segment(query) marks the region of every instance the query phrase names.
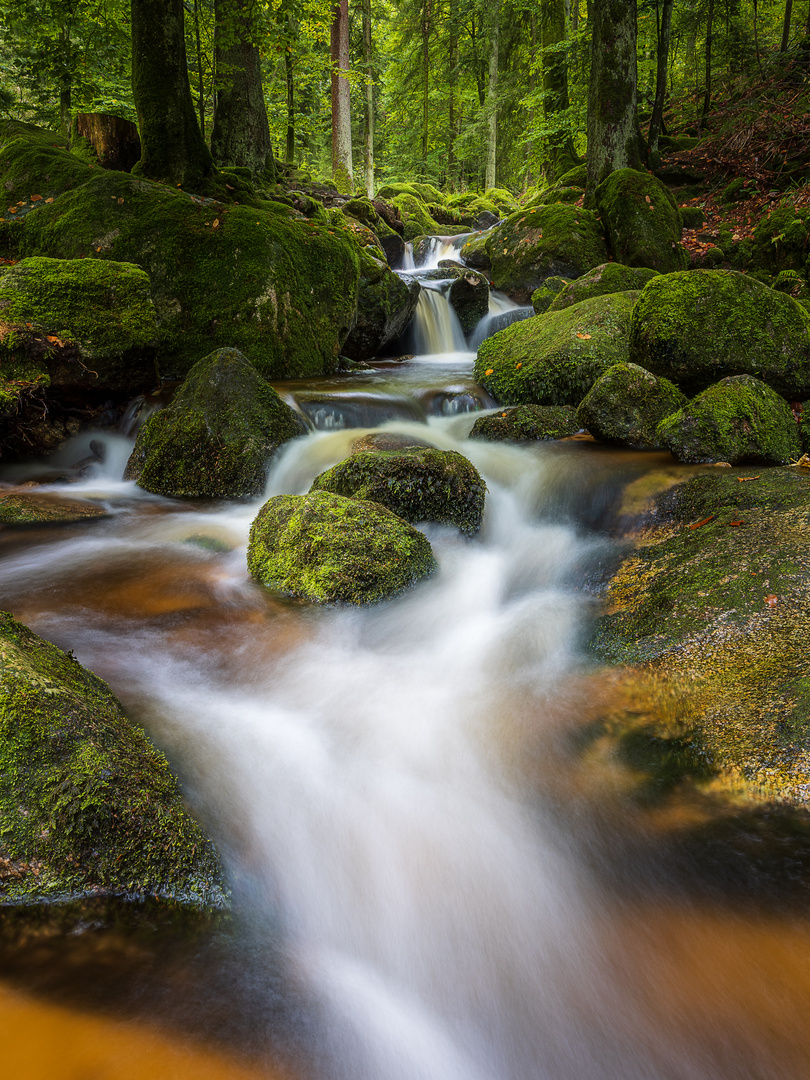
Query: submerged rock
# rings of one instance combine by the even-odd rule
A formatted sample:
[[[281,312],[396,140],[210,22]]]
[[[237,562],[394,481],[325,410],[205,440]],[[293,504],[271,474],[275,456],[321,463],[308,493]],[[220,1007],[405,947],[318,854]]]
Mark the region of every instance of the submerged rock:
[[[224,903],[221,875],[214,849],[184,808],[177,782],[164,758],[141,728],[129,721],[107,685],[58,648],[39,637],[7,613],[0,613],[0,820],[0,904],[9,905],[113,894],[150,895],[203,908]]]
[[[657,434],[661,442],[681,461],[695,463],[756,461],[775,464],[786,464],[801,454],[799,431],[787,402],[761,381],[749,375],[727,377],[710,387],[660,423]]]
[[[49,524],[65,524],[109,516],[108,512],[96,504],[87,500],[64,497],[55,494],[25,490],[11,490],[5,493],[0,489],[0,525],[10,525],[25,526]]]
[[[564,288],[557,291],[550,304],[550,310],[560,310],[595,296],[626,291],[641,290],[651,278],[657,276],[657,271],[644,268],[635,268],[616,263],[606,263],[593,269],[574,281],[566,283]]]
[[[372,432],[352,441],[351,448],[351,454],[373,451],[397,451],[419,447],[428,447],[429,443],[412,436],[391,432]]]
[[[315,490],[304,496],[276,496],[266,502],[251,526],[247,557],[250,574],[262,583],[284,594],[320,603],[370,604],[390,598],[402,592],[433,572],[436,566],[431,546],[424,535],[380,504]]]
[[[576,410],[570,406],[519,405],[497,413],[477,418],[470,432],[469,438],[490,441],[508,441],[521,442],[555,440],[576,434],[581,426],[577,418]]]
[[[638,292],[628,292],[596,297],[564,310],[534,317],[514,324],[483,342],[478,351],[475,363],[475,378],[502,404],[577,405],[599,376],[612,365],[627,360],[631,317]]]
[[[467,458],[457,452],[415,447],[398,451],[354,452],[352,456],[316,477],[310,491],[327,491],[344,496],[377,502],[411,523],[431,521],[454,526],[470,536],[480,530],[485,498],[486,486],[477,470]]]
[[[643,288],[634,312],[630,344],[630,359],[647,370],[672,380],[690,396],[727,376],[746,374],[755,375],[789,400],[799,400],[810,395],[810,314],[790,296],[773,290],[745,274],[722,270],[696,270],[655,277]]]
[[[687,404],[687,399],[674,384],[665,379],[660,379],[634,364],[620,363],[609,368],[598,378],[580,404],[577,411],[578,422],[599,440],[640,449],[658,449],[664,445],[656,431],[660,422]]]
[[[270,459],[281,444],[305,432],[305,423],[258,374],[248,360],[235,349],[220,349],[195,364],[169,406],[151,415],[140,429],[125,472],[125,479],[132,479],[149,492],[176,497],[217,498],[251,498],[262,494]]]
[[[665,273],[686,270],[689,264],[688,254],[681,244],[682,224],[676,201],[664,184],[650,173],[628,168],[612,172],[595,190],[596,204],[607,232],[611,250],[616,261],[631,267],[645,267]]]
[[[416,279],[406,283],[385,264],[365,251],[361,255],[361,273],[356,322],[343,346],[343,354],[356,361],[371,359],[405,330],[413,315],[418,301],[420,286]]]

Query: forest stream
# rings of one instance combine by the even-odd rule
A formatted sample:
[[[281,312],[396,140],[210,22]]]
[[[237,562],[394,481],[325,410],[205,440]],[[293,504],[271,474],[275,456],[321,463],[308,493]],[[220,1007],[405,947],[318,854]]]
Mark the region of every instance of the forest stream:
[[[276,386],[310,421],[312,433],[286,445],[272,466],[266,494],[304,493],[318,473],[346,457],[357,436],[382,427],[470,457],[489,487],[482,535],[470,542],[448,527],[426,526],[440,572],[394,601],[363,609],[308,606],[279,598],[249,579],[245,557],[249,526],[261,504],[191,504],[157,497],[120,478],[134,439],[127,434],[96,434],[106,453],[76,483],[51,489],[98,501],[111,515],[85,524],[0,532],[0,605],[104,678],[179,771],[189,806],[216,841],[233,893],[233,915],[197,931],[143,922],[137,930],[87,924],[81,932],[0,952],[5,1074],[16,1079],[301,1077],[316,1080],[776,1080],[810,1075],[810,921],[772,896],[740,897],[736,864],[700,857],[671,839],[678,820],[632,802],[619,766],[577,751],[577,737],[613,694],[611,674],[589,663],[585,649],[595,606],[592,584],[616,555],[610,524],[625,483],[660,465],[663,455],[611,450],[576,440],[523,446],[466,440],[476,414],[494,404],[472,380],[472,360],[439,287],[421,293],[417,355],[342,377]],[[3,483],[42,477],[45,467],[35,463],[3,471]],[[61,466],[87,456],[90,434],[62,450]]]

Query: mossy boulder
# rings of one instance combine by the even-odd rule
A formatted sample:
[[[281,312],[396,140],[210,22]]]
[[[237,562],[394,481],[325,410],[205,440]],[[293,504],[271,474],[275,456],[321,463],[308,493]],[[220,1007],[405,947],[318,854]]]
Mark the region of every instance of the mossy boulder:
[[[151,415],[141,427],[124,475],[152,493],[176,497],[207,498],[251,498],[262,494],[271,457],[281,444],[305,432],[304,422],[259,375],[247,359],[235,349],[221,349],[195,364],[169,406]]]
[[[687,404],[687,399],[674,384],[665,379],[657,377],[634,364],[620,363],[609,368],[597,379],[580,404],[576,414],[580,425],[601,441],[643,449],[657,449],[663,446],[657,433],[658,426],[662,420]]]
[[[130,722],[107,686],[74,658],[38,636],[7,613],[0,613],[0,821],[0,904],[9,906],[95,895],[154,896],[203,908],[224,903],[220,870],[213,847],[184,808],[177,782],[164,758],[140,727]]]
[[[785,269],[802,270],[808,258],[808,244],[810,244],[810,213],[790,205],[777,208],[760,219],[754,231],[754,250],[753,257],[755,265],[776,274]]]
[[[577,405],[600,375],[614,364],[628,360],[628,346],[631,317],[638,293],[631,292],[599,296],[568,309],[534,317],[515,323],[483,342],[478,351],[474,370],[477,381],[501,404]]]
[[[799,469],[769,468],[750,480],[751,470],[708,470],[685,480],[655,498],[641,529],[635,524],[636,545],[614,574],[606,591],[604,614],[596,620],[591,646],[597,657],[611,664],[627,664],[634,704],[614,720],[611,730],[593,733],[602,741],[607,733],[619,753],[630,744],[647,746],[671,770],[672,782],[701,786],[704,794],[759,801],[806,805],[810,788],[810,504],[810,484]],[[649,703],[640,704],[642,691],[649,690]]]
[[[493,234],[489,232],[484,232],[473,236],[461,246],[460,256],[465,265],[471,268],[487,274],[491,273],[492,264],[488,251],[488,244]]]
[[[465,334],[471,333],[479,321],[489,312],[489,283],[485,275],[468,268],[455,273],[448,295],[448,301],[455,312]]]
[[[68,151],[66,140],[60,133],[38,129],[32,125],[12,120],[0,121],[0,185],[5,201],[0,208],[0,216],[12,220],[22,217],[32,206],[85,183],[91,174],[90,166]]]
[[[587,179],[587,165],[583,163],[569,170],[558,178],[558,183],[565,186],[571,186],[583,189],[586,187]]]
[[[149,278],[143,270],[129,263],[41,258],[26,258],[8,269],[0,278],[0,365],[6,370],[30,361],[47,373],[51,388],[131,395],[154,388],[159,379],[155,360],[159,337]]]
[[[370,199],[364,197],[349,200],[341,207],[344,214],[359,221],[372,230],[391,267],[398,267],[402,265],[405,253],[405,243],[402,237],[380,214],[374,204]]]
[[[343,355],[355,360],[366,360],[378,355],[385,345],[392,341],[402,333],[410,321],[417,305],[420,288],[419,282],[415,280],[406,282],[391,270],[387,264],[365,251],[361,253],[361,273],[356,322],[342,348]]]
[[[98,168],[86,170],[86,181],[57,196],[51,204],[41,200],[7,239],[5,254],[137,263],[149,275],[160,335],[159,363],[162,373],[184,374],[197,359],[218,347],[236,347],[248,352],[266,377],[300,377],[334,372],[342,344],[355,321],[359,276],[359,247],[346,230],[301,218],[293,209],[278,202],[264,201],[260,208],[219,202],[131,176]]]
[[[576,203],[584,194],[583,189],[575,186],[566,186],[559,184],[555,184],[541,192],[525,204],[527,208],[558,203]]]
[[[490,441],[531,442],[561,439],[576,434],[581,426],[577,418],[576,410],[571,406],[518,405],[500,412],[476,418],[468,438]]]
[[[657,271],[644,268],[633,268],[617,263],[606,263],[593,269],[574,281],[566,283],[565,287],[557,292],[550,305],[550,310],[560,310],[595,296],[618,292],[641,290],[653,276],[657,276]]]
[[[426,536],[379,503],[344,497],[327,491],[315,491],[303,496],[277,495],[266,502],[251,526],[247,556],[249,573],[260,582],[283,594],[321,603],[370,604],[396,596],[433,572],[437,566]]]
[[[441,226],[431,215],[425,203],[416,194],[402,193],[391,198],[392,204],[397,208],[404,223],[404,237],[406,241],[412,240],[421,235],[437,234],[441,232]]]
[[[697,270],[654,277],[643,289],[634,312],[630,344],[630,360],[653,373],[668,378],[691,395],[729,375],[752,374],[792,401],[810,395],[810,314],[787,294],[779,293],[739,272],[720,270]]]
[[[86,500],[60,496],[52,493],[10,489],[6,491],[0,490],[0,525],[27,526],[54,525],[74,523],[108,516],[108,512],[97,504]]]
[[[787,402],[763,382],[749,375],[728,377],[713,385],[661,422],[656,435],[678,460],[694,463],[727,462],[731,464],[749,461],[782,464],[799,457],[801,450],[799,431]]]
[[[689,264],[688,254],[681,245],[682,223],[675,199],[661,181],[651,174],[628,168],[612,172],[595,190],[596,205],[606,229],[612,253],[616,261],[631,267],[645,267],[667,273],[686,269]]]
[[[397,451],[353,452],[351,456],[320,475],[313,482],[311,491],[326,491],[343,496],[377,502],[411,523],[431,521],[454,526],[470,536],[480,530],[485,498],[486,486],[476,468],[463,456],[457,452],[418,447]]]
[[[542,314],[548,311],[555,299],[568,283],[568,279],[558,276],[546,278],[543,284],[532,294],[531,303],[535,314]]]
[[[563,204],[554,204],[516,213],[507,218],[488,236],[487,249],[491,262],[493,284],[520,302],[527,303],[531,295],[549,276],[577,278],[593,267],[608,261],[608,251],[600,224],[593,212]]]

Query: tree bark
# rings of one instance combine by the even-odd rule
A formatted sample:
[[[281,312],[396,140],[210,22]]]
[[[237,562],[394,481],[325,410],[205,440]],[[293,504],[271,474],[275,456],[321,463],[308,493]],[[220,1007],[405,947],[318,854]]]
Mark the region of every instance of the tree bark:
[[[183,0],[131,0],[133,96],[138,117],[142,151],[138,171],[149,179],[193,187],[201,183],[211,170],[212,158],[202,136],[195,112],[189,84],[184,29]]]
[[[704,97],[700,125],[704,128],[711,105],[712,58],[714,0],[709,0],[707,14],[705,52],[705,64]]]
[[[587,189],[591,193],[605,177],[615,170],[627,167],[640,169],[642,165],[640,136],[637,117],[636,0],[592,0],[591,9],[592,36],[591,49],[591,69],[588,94],[587,149]]]
[[[332,127],[332,164],[333,180],[339,191],[350,193],[353,189],[353,174],[350,87],[347,78],[340,73],[349,69],[350,63],[348,23],[348,0],[338,0],[333,10],[333,21],[331,27],[331,58],[332,66],[331,89]]]
[[[422,0],[420,25],[422,49],[423,101],[421,158],[423,170],[427,173],[427,166],[429,139],[429,86],[430,66],[429,45],[432,28],[432,0]]]
[[[205,138],[205,100],[203,78],[201,41],[200,29],[198,0],[194,0],[194,5],[193,9],[196,47],[197,57],[197,76],[198,110],[200,129],[203,138]]]
[[[547,128],[555,128],[555,118],[566,112],[569,106],[567,59],[565,52],[554,51],[554,47],[565,41],[565,12],[563,0],[541,0],[539,7],[541,27],[541,43],[543,50],[543,105]],[[579,162],[570,132],[559,130],[549,137],[549,179],[554,180],[576,166]]]
[[[487,189],[495,187],[496,183],[497,135],[498,103],[499,39],[500,7],[500,0],[491,0],[491,22],[490,45],[489,76],[487,88],[487,148],[485,186]]]
[[[374,94],[372,52],[372,25],[371,0],[362,0],[363,46],[363,57],[366,77],[364,121],[364,168],[366,192],[369,199],[373,199],[375,190],[374,177]]]
[[[212,154],[217,164],[249,168],[254,175],[259,175],[269,166],[273,172],[271,141],[262,85],[260,55],[254,36],[255,0],[215,0],[215,80],[217,89],[211,141]]]
[[[780,52],[787,51],[790,39],[790,35],[792,14],[792,0],[786,0],[784,17],[783,22],[783,29],[780,47]]]
[[[651,154],[657,153],[659,136],[662,130],[664,106],[666,94],[672,17],[674,0],[663,0],[660,22],[658,29],[656,83],[654,106],[650,122],[648,138],[648,149]]]
[[[285,145],[285,163],[294,165],[295,153],[295,94],[294,71],[291,46],[287,44],[284,51],[285,69],[287,121]]]

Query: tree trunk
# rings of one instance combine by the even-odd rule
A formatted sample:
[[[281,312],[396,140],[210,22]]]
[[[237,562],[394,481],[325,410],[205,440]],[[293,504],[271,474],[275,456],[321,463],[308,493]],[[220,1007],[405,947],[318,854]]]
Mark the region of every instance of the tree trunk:
[[[185,43],[183,0],[131,0],[133,96],[138,117],[142,151],[138,171],[148,178],[177,185],[198,186],[211,171],[212,157],[202,137],[190,91]]]
[[[285,67],[287,122],[285,145],[285,163],[293,165],[295,158],[295,96],[294,71],[291,46],[287,44],[284,51]]]
[[[660,22],[658,29],[656,83],[654,106],[650,122],[648,138],[648,148],[651,155],[658,152],[658,140],[662,129],[664,105],[666,95],[672,16],[674,0],[663,0]]]
[[[205,101],[203,77],[201,41],[200,29],[198,0],[194,0],[194,5],[193,9],[196,47],[197,57],[197,74],[198,110],[200,129],[203,138],[205,138]]]
[[[422,0],[420,27],[421,33],[422,55],[423,93],[422,138],[421,154],[423,171],[427,172],[427,166],[429,139],[429,86],[430,66],[429,45],[432,28],[432,0]]]
[[[487,148],[485,186],[487,189],[495,187],[496,183],[497,122],[498,106],[497,96],[498,88],[500,0],[491,0],[491,22],[489,76],[487,90]]]
[[[333,181],[340,192],[351,193],[353,189],[353,174],[350,87],[348,79],[340,73],[348,70],[350,65],[348,21],[348,0],[338,0],[333,10],[333,21],[331,27],[331,60],[332,64],[331,87],[332,131],[332,165]]]
[[[141,147],[137,127],[132,121],[108,114],[96,113],[77,113],[74,130],[77,135],[87,139],[93,146],[101,166],[108,169],[129,172],[141,156]]]
[[[566,112],[569,106],[567,60],[565,52],[554,51],[554,47],[565,41],[565,13],[563,0],[540,0],[539,11],[540,17],[541,43],[543,50],[543,82],[544,94],[543,103],[547,129],[558,128],[549,138],[549,179],[554,180],[576,166],[579,162],[570,132],[563,130],[559,120],[555,123],[555,118]]]
[[[707,14],[705,54],[705,66],[704,97],[700,125],[705,128],[706,121],[711,105],[712,50],[713,32],[714,0],[709,0]]]
[[[783,30],[780,48],[780,52],[787,51],[790,39],[790,35],[792,14],[792,0],[786,0],[784,17],[783,22]]]
[[[254,40],[255,0],[215,0],[215,78],[217,90],[211,141],[212,154],[218,165],[232,165],[249,168],[254,175],[260,175],[268,166],[273,171],[271,141],[262,85],[260,55]]]
[[[459,59],[459,51],[458,28],[455,22],[451,22],[450,31],[451,36],[449,49],[450,61],[449,84],[449,112],[448,119],[449,133],[447,173],[451,189],[455,189],[456,172],[455,143],[458,133],[458,127],[460,123],[460,113],[457,106]]]
[[[587,147],[587,188],[590,193],[610,172],[627,167],[641,169],[641,142],[637,119],[636,0],[592,0],[591,9],[592,34],[591,53],[591,69],[588,94]]]
[[[362,0],[363,46],[363,56],[366,78],[364,121],[364,168],[366,192],[369,199],[373,199],[375,190],[374,177],[374,95],[372,49],[372,27],[371,0]]]
[[[763,75],[759,43],[758,28],[758,0],[753,0],[753,24],[755,48],[757,63],[760,75]]]
[[[69,26],[62,26],[63,73],[61,77],[60,98],[60,123],[63,134],[68,138],[70,137],[72,124],[71,106],[72,102],[71,87],[71,78],[72,62],[70,33]]]

